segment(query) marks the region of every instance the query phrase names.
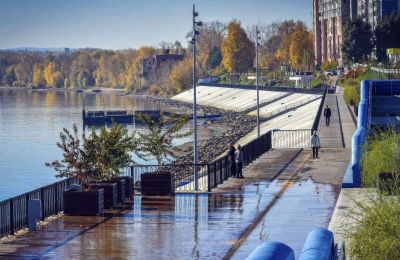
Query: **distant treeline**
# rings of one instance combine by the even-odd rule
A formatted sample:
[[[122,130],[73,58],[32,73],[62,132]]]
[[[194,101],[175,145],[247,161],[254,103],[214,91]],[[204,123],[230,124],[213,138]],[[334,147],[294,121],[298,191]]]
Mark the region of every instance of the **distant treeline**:
[[[119,51],[102,50],[98,49],[75,50],[70,52],[55,52],[51,53],[31,52],[16,52],[6,51],[0,52],[0,85],[19,87],[42,88],[46,87],[63,88],[79,88],[98,87],[123,88],[128,91],[139,92],[147,91],[157,95],[172,95],[190,86],[192,82],[192,47],[190,43],[187,48],[183,48],[180,41],[172,43],[161,42],[160,48],[142,47],[136,50],[131,49]],[[213,75],[226,75],[230,73],[247,72],[253,68],[255,56],[256,25],[243,29],[239,21],[233,20],[228,24],[224,24],[217,21],[205,24],[201,29],[197,41],[197,69],[198,77],[205,77]],[[272,69],[283,65],[290,66],[296,70],[308,70],[313,64],[313,54],[312,35],[303,22],[290,20],[266,25],[258,25],[258,29],[261,33],[261,42],[259,58],[261,67],[265,69]],[[182,61],[158,67],[144,78],[141,72],[141,60],[156,54],[162,54],[164,49],[169,49],[171,54],[181,54],[186,56]],[[192,35],[188,34],[188,40]]]
[[[26,87],[85,88],[94,86],[98,87],[125,88],[130,89],[139,84],[135,84],[138,79],[139,73],[139,65],[140,53],[135,50],[113,51],[99,50],[81,50],[68,53],[50,53],[28,52],[0,52],[0,82],[7,86],[20,87]]]

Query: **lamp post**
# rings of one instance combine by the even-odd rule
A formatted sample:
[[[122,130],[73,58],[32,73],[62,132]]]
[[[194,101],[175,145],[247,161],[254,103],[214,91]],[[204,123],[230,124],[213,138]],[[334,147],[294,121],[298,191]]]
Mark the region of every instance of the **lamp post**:
[[[258,61],[259,57],[258,53],[260,44],[259,43],[260,36],[259,38],[260,30],[259,32],[258,27],[256,27],[256,84],[257,102],[257,136],[260,137],[260,128],[259,109],[259,66]]]
[[[194,137],[194,177],[195,189],[197,192],[199,188],[198,181],[198,161],[197,128],[197,108],[196,91],[197,93],[196,86],[196,38],[198,34],[199,36],[199,31],[196,29],[200,26],[202,26],[202,22],[196,22],[196,17],[198,16],[198,12],[195,11],[195,5],[193,5],[193,10],[192,14],[193,18],[193,36],[190,42],[193,46],[193,92],[194,94],[193,99],[194,97],[193,104],[193,115]]]

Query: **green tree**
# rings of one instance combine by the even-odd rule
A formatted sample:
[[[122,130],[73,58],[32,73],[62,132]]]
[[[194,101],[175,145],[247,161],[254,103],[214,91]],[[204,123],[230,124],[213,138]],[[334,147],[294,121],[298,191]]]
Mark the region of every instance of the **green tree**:
[[[15,73],[14,70],[14,66],[9,66],[6,70],[5,74],[3,78],[3,84],[7,86],[12,86],[12,85],[16,79]]]
[[[214,47],[210,52],[209,57],[208,55],[207,66],[211,69],[215,69],[221,63],[222,59],[222,54],[220,48],[216,47]]]
[[[374,31],[375,37],[376,54],[378,61],[383,61],[387,59],[386,53],[386,49],[391,48],[400,48],[400,15],[392,15],[383,17],[378,23]]]
[[[131,137],[129,134],[127,129],[118,124],[114,124],[112,128],[108,131],[106,127],[101,127],[98,134],[95,128],[93,128],[90,136],[84,139],[84,150],[89,158],[91,158],[92,170],[96,172],[98,179],[107,180],[120,175],[120,170],[128,166],[133,162],[129,153],[136,148],[136,143],[135,132]]]
[[[342,50],[345,60],[349,62],[354,60],[356,62],[360,62],[364,59],[371,54],[373,48],[372,35],[371,27],[368,22],[364,22],[360,17],[356,19],[351,21],[347,21],[344,30],[343,35],[343,39]]]
[[[169,157],[175,158],[176,151],[179,151],[178,147],[173,143],[175,139],[183,138],[191,135],[192,131],[182,131],[182,129],[189,119],[187,115],[179,116],[172,114],[165,118],[161,112],[159,120],[153,120],[147,115],[140,114],[136,117],[144,123],[149,132],[141,133],[139,131],[139,135],[136,153],[137,153],[138,157],[146,161],[154,157],[159,165],[163,164],[163,162],[170,160]]]
[[[225,67],[230,72],[247,72],[249,68],[253,65],[253,60],[255,56],[255,48],[254,44],[250,41],[245,31],[241,26],[240,22],[233,20],[228,25],[228,34],[226,38],[222,41],[221,46],[222,58],[222,62]]]

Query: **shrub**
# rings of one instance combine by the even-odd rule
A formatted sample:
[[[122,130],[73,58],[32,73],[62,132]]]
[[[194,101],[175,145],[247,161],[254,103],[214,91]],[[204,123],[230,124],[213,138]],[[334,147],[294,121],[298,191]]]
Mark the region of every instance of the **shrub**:
[[[376,180],[377,176],[380,172],[399,173],[400,166],[398,150],[399,149],[400,135],[395,131],[397,130],[391,128],[390,130],[379,132],[373,132],[367,141],[363,149],[363,155],[361,164],[362,166],[362,183],[363,187],[376,187]]]
[[[396,196],[389,197],[376,197],[361,203],[358,203],[357,209],[358,213],[352,212],[352,216],[357,219],[357,224],[348,230],[350,241],[349,251],[352,259],[369,259],[374,260],[389,259],[400,259],[400,198]]]

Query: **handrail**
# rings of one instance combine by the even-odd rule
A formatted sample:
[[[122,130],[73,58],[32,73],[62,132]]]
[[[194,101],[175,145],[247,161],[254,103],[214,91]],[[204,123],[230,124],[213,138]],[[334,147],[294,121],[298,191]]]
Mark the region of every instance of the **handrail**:
[[[231,168],[231,162],[227,153],[223,156],[208,163],[199,164],[200,168],[198,181],[199,185],[198,191],[210,191],[234,175]],[[169,167],[176,168],[172,171],[175,177],[175,192],[190,192],[195,191],[194,183],[193,164],[178,164],[176,165],[172,164],[170,165],[163,165],[160,167]],[[261,155],[271,149],[271,130],[258,138],[242,146],[242,149],[244,157],[243,167],[254,161]],[[141,174],[146,171],[142,169],[152,169],[153,172],[157,172],[156,169],[161,166],[157,165],[142,166],[138,165],[136,166],[132,166],[126,172],[133,178],[136,188],[140,189]],[[181,169],[176,169],[180,167],[185,167],[184,171]]]
[[[28,226],[28,212],[27,208],[28,200],[35,199],[41,200],[42,210],[41,214],[42,220],[52,215],[55,215],[59,213],[63,210],[63,198],[62,194],[65,189],[72,184],[79,183],[78,178],[72,177],[36,189],[11,198],[5,200],[0,202],[0,237],[7,235],[13,235],[17,231]]]
[[[265,115],[263,115],[263,118],[268,119],[269,119],[275,115],[287,110],[294,109],[300,106],[311,102],[317,100],[321,98],[322,96],[317,95],[315,96],[309,97],[305,99],[287,105],[278,109],[272,111]]]
[[[299,129],[297,130],[273,130],[272,133],[272,147],[273,149],[280,148],[307,148],[311,146],[311,129]]]
[[[259,103],[259,107],[265,106],[266,105],[271,102],[276,101],[277,101],[282,98],[292,94],[294,93],[281,93],[279,94],[269,98],[260,100]],[[242,112],[247,113],[257,108],[257,104],[250,104],[246,106],[245,107],[236,109],[235,111],[238,112]]]

